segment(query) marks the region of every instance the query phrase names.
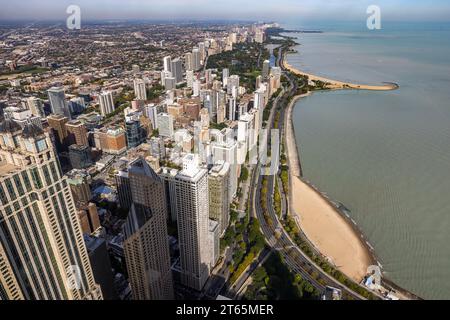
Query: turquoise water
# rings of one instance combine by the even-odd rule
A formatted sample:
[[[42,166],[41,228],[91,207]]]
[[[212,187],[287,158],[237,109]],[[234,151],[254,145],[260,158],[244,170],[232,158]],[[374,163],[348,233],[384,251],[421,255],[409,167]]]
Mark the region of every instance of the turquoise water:
[[[300,101],[294,112],[296,136],[300,146],[300,155],[305,176],[334,199],[342,203],[351,210],[353,217],[373,245],[387,276],[400,285],[425,298],[434,299],[450,299],[450,24],[385,24],[381,31],[367,31],[364,23],[304,27],[323,29],[324,34],[296,34],[301,45],[296,49],[300,52],[288,58],[289,63],[305,71],[341,80],[365,83],[398,82],[400,90],[389,92],[347,91],[317,93]]]

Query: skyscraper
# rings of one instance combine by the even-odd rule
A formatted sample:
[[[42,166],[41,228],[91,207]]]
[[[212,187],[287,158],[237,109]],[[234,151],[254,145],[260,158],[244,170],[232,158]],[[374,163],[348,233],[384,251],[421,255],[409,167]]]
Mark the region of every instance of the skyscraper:
[[[222,235],[228,227],[230,216],[229,188],[230,170],[230,164],[223,161],[218,161],[209,172],[209,202],[210,218],[218,222],[219,223],[220,233]]]
[[[174,132],[174,120],[172,115],[165,113],[160,113],[157,118],[159,134],[160,136],[165,137],[171,138],[173,136]]]
[[[175,212],[177,220],[180,254],[181,272],[180,276],[182,284],[199,291],[203,288],[209,276],[211,260],[211,250],[209,232],[209,207],[208,184],[208,170],[199,168],[197,155],[189,154],[183,158],[183,170],[179,172],[172,170],[172,177],[169,182],[170,197],[171,207]]]
[[[183,80],[183,70],[182,63],[181,59],[177,58],[172,61],[172,75],[175,79],[176,83],[181,83]]]
[[[173,77],[166,77],[164,81],[164,86],[166,90],[172,90],[176,88],[176,79]]]
[[[41,117],[41,118],[45,117],[45,113],[44,113],[42,101],[38,98],[34,97],[30,97],[25,100],[25,104],[28,110],[29,109],[31,111],[34,116]]]
[[[89,182],[90,180],[90,176],[87,171],[81,170],[76,170],[76,169],[67,173],[68,181],[69,186],[73,196],[76,207],[80,207],[81,205],[89,203],[92,198]]]
[[[145,138],[144,130],[141,125],[140,121],[138,117],[127,117],[125,124],[127,141],[128,148],[134,148],[138,146],[144,142]]]
[[[137,100],[141,100],[143,101],[147,100],[147,94],[145,81],[142,79],[135,79],[134,82],[134,88],[135,96]]]
[[[144,159],[140,158],[131,163],[128,170],[132,197],[132,206],[124,228],[125,239],[124,244],[124,250],[128,273],[134,300],[166,300],[173,299],[173,287],[171,270],[167,227],[166,223],[167,215],[167,205],[164,185],[162,181]]]
[[[87,129],[84,124],[77,120],[67,122],[66,127],[68,136],[69,144],[76,144],[80,146],[89,146],[87,134]]]
[[[236,98],[233,97],[229,99],[228,106],[227,119],[231,121],[235,121],[236,119],[236,107],[237,101],[236,103]]]
[[[192,70],[188,70],[187,72],[186,70],[187,87],[189,88],[193,88],[194,78],[194,72]]]
[[[66,116],[69,119],[71,119],[71,115],[68,106],[67,102],[65,99],[65,93],[63,88],[61,87],[53,87],[48,90],[48,96],[51,107],[52,113]]]
[[[85,100],[81,97],[75,97],[71,99],[70,99],[68,104],[69,110],[71,113],[72,114],[78,114],[82,113],[85,109],[86,108],[85,104]]]
[[[79,224],[77,220],[73,198],[66,179],[62,175],[49,134],[31,123],[22,129],[10,120],[6,120],[0,124],[0,241],[0,299],[54,300],[59,299],[101,299],[100,287],[95,283]]]
[[[235,140],[227,138],[223,140],[218,139],[212,143],[213,162],[222,161],[220,160],[230,163],[230,169],[229,190],[228,192],[230,204],[237,193],[238,179],[238,173],[239,165],[237,159],[237,144]]]
[[[195,47],[192,52],[192,62],[193,70],[196,71],[200,70],[201,68],[201,55],[199,51],[199,48]]]
[[[154,104],[150,104],[145,107],[145,109],[147,118],[149,118],[151,122],[153,130],[158,128],[157,117],[158,113],[157,111],[158,107]]]
[[[262,77],[265,79],[267,79],[269,75],[270,69],[270,62],[269,60],[265,60],[263,63]]]
[[[186,53],[185,58],[185,69],[188,71],[193,71],[193,57],[192,53],[188,52],[190,53]]]
[[[106,116],[111,113],[115,110],[114,102],[112,94],[112,92],[108,91],[107,92],[103,92],[99,95],[100,111],[101,115],[105,117]]]
[[[58,144],[62,147],[68,147],[68,140],[67,142],[68,134],[66,124],[68,123],[69,119],[66,117],[62,115],[57,114],[55,115],[51,114],[53,115],[48,116],[47,119],[49,125],[52,129],[55,134],[55,138],[57,139],[57,146]]]
[[[166,58],[165,56],[163,60],[164,70],[166,72],[172,72],[172,63],[171,58],[170,56],[166,56]]]
[[[222,78],[223,86],[226,87],[227,87],[229,74],[229,70],[228,68],[224,68],[222,71]]]
[[[87,168],[93,164],[91,157],[90,150],[89,146],[83,145],[79,145],[76,144],[69,146],[69,153],[70,163],[73,169],[83,169]]]
[[[240,80],[238,75],[233,75],[229,77],[228,76],[227,87],[227,94],[231,95],[232,93],[233,95],[233,90],[238,90],[240,85]]]

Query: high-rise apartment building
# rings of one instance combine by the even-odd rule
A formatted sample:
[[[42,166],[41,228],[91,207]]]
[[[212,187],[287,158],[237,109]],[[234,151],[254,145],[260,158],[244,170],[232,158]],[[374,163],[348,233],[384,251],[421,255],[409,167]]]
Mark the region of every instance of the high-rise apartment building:
[[[164,71],[167,72],[172,72],[172,61],[170,56],[167,56],[163,58],[163,63]]]
[[[201,55],[199,49],[200,48],[195,47],[192,51],[192,66],[194,71],[199,71],[201,68]]]
[[[27,125],[22,129],[11,120],[6,120],[0,124],[0,267],[0,299],[54,300],[63,299],[101,299],[102,295],[99,286],[95,283],[83,238],[77,218],[73,198],[66,179],[61,173],[49,133],[32,124]]]
[[[135,79],[134,82],[134,89],[136,100],[140,100],[143,101],[147,100],[147,94],[145,81],[142,79]]]
[[[240,84],[240,80],[238,75],[233,75],[229,77],[228,76],[227,87],[227,94],[232,95],[234,90],[237,92],[239,88]]]
[[[269,60],[265,60],[263,63],[263,67],[262,74],[263,79],[267,79],[269,75],[270,69],[270,62]]]
[[[128,148],[134,148],[138,146],[144,142],[145,140],[145,135],[144,130],[141,125],[140,121],[138,117],[127,117],[125,124],[126,133],[127,141]]]
[[[186,53],[185,58],[185,69],[188,71],[193,71],[193,57],[192,53],[188,52],[190,53]]]
[[[165,137],[171,138],[173,136],[174,132],[174,119],[172,115],[165,113],[160,113],[157,118],[159,134],[160,136]]]
[[[68,123],[69,119],[66,117],[62,115],[57,114],[53,114],[49,116],[48,115],[47,120],[49,126],[53,131],[55,135],[57,142],[58,143],[62,146],[68,146],[68,140],[67,142],[68,134],[66,124]]]
[[[88,140],[88,134],[87,136],[88,131],[85,125],[81,122],[77,120],[73,120],[66,123],[66,127],[68,136],[68,142],[70,145],[75,144],[81,146],[87,146],[89,145]]]
[[[223,235],[229,224],[230,216],[229,187],[230,171],[230,164],[223,161],[218,161],[212,168],[209,173],[209,204],[210,218],[218,222],[219,223],[220,235]]]
[[[130,164],[128,172],[132,197],[132,206],[124,228],[125,239],[124,244],[124,251],[133,298],[137,300],[168,300],[173,299],[173,285],[170,264],[170,258],[168,236],[166,221],[167,217],[167,205],[164,185],[162,181],[144,159],[140,158]]]
[[[92,198],[90,187],[90,176],[87,171],[75,169],[67,173],[68,180],[67,181],[73,196],[74,202],[77,207],[79,207],[84,204],[86,204],[90,202]]]
[[[183,169],[179,172],[175,170],[163,169],[163,174],[169,186],[171,209],[175,213],[177,222],[180,253],[180,278],[182,284],[199,291],[203,288],[209,276],[211,260],[211,250],[209,232],[209,206],[208,183],[208,171],[199,167],[197,155],[189,154],[183,158]]]
[[[228,68],[224,68],[222,71],[222,78],[223,86],[226,87],[227,87],[229,74],[229,70]]]
[[[93,164],[91,157],[91,153],[89,147],[85,145],[79,145],[75,144],[70,146],[69,147],[69,155],[70,163],[73,169],[83,169],[87,168]]]
[[[34,97],[30,97],[26,99],[24,105],[25,103],[26,108],[30,110],[34,116],[41,117],[41,118],[45,117],[45,114],[43,109],[43,105],[42,101],[38,98]]]
[[[112,94],[112,92],[108,91],[107,92],[103,92],[99,95],[100,111],[101,115],[104,117],[111,113],[115,110],[114,101]]]
[[[183,69],[182,62],[180,58],[177,58],[172,61],[172,67],[171,69],[172,75],[175,79],[176,84],[177,83],[181,83],[183,80]]]
[[[53,87],[48,90],[48,96],[51,107],[52,113],[55,114],[63,115],[70,119],[71,119],[71,115],[68,106],[67,102],[65,98],[65,93],[63,88],[61,87]]]

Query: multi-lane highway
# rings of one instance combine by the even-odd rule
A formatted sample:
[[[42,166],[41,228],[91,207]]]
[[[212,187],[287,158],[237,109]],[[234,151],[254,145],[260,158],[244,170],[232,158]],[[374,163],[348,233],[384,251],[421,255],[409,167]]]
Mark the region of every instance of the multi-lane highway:
[[[258,163],[252,175],[251,206],[252,212],[258,219],[260,223],[262,232],[266,239],[269,246],[274,250],[279,251],[288,267],[295,273],[300,274],[303,278],[313,285],[314,288],[321,293],[324,291],[326,286],[331,286],[342,290],[345,296],[354,299],[362,300],[366,299],[345,286],[327,274],[318,266],[305,254],[301,251],[282,226],[274,209],[273,200],[273,192],[277,175],[261,176],[261,163]],[[288,74],[284,73],[288,78],[291,85],[275,99],[270,115],[267,127],[273,129],[274,121],[274,115],[280,103],[287,104],[293,93],[297,92],[298,86],[297,81]],[[267,179],[267,187],[268,191],[266,194],[267,212],[264,212],[261,205],[262,201],[262,195],[261,191],[263,178]],[[279,128],[284,128],[284,112],[285,108],[280,108]],[[264,140],[270,141],[269,131],[266,130]],[[271,223],[266,220],[266,216],[270,217]],[[283,53],[280,50],[279,57]],[[277,155],[278,160],[280,155]]]

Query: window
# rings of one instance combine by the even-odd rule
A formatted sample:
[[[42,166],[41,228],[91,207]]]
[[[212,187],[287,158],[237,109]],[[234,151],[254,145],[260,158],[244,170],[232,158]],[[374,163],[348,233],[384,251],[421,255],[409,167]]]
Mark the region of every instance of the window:
[[[43,187],[42,182],[40,177],[39,172],[37,168],[33,168],[31,171],[33,181],[34,185],[37,189],[41,189]]]
[[[44,175],[47,185],[51,185],[52,183],[51,179],[47,166],[43,166],[43,169]]]
[[[10,179],[9,178],[5,180],[5,184],[11,199],[11,200],[15,200],[16,198],[15,190],[14,189]]]
[[[4,205],[8,203],[8,201],[5,193],[3,188],[1,184],[0,185],[0,202]]]
[[[53,178],[54,181],[58,181],[59,179],[59,177],[56,169],[55,164],[56,163],[52,162],[49,164],[50,168]]]
[[[14,175],[13,178],[17,189],[19,193],[19,196],[23,196],[25,192],[24,191],[19,175]]]
[[[42,140],[37,141],[36,146],[38,150],[38,152],[41,152],[47,149],[47,144],[45,139],[40,139]]]
[[[22,171],[21,176],[22,174],[22,178],[24,182],[25,187],[28,192],[32,190],[31,182],[30,181],[28,176],[27,171]]]

